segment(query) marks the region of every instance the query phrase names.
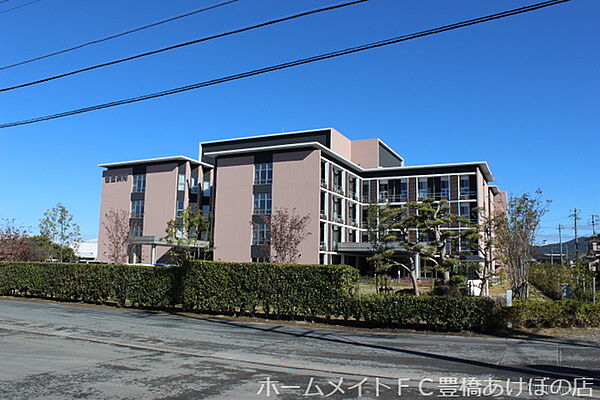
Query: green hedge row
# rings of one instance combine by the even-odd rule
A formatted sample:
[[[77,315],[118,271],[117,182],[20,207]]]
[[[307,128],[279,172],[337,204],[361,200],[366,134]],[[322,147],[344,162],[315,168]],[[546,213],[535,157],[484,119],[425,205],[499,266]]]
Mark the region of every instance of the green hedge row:
[[[505,323],[509,322],[516,327],[539,328],[572,327],[600,327],[600,304],[596,303],[582,302],[574,300],[544,301],[530,301],[516,301],[512,307],[502,309],[497,319]]]
[[[437,296],[373,295],[357,295],[358,275],[356,269],[346,266],[300,265],[198,261],[183,267],[149,267],[145,266],[53,263],[0,263],[0,295],[28,296],[95,303],[116,302],[121,305],[130,305],[144,307],[176,307],[188,311],[253,314],[258,313],[279,317],[316,318],[333,318],[366,322],[370,325],[393,327],[419,326],[430,329],[447,330],[483,330],[489,325],[494,308],[493,300],[478,298],[454,298]]]
[[[428,296],[394,295],[368,295],[356,296],[350,303],[349,307],[344,316],[385,326],[417,326],[424,323],[429,329],[454,331],[467,330],[482,331],[492,325],[495,308],[495,302],[489,298],[469,297],[460,298],[445,296]]]

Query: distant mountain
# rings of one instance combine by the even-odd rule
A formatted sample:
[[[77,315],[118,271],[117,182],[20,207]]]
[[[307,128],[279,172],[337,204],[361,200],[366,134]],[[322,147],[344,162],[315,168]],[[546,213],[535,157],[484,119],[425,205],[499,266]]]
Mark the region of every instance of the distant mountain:
[[[560,243],[552,243],[541,246],[534,246],[534,253],[539,255],[548,254],[560,254]],[[567,255],[570,257],[574,257],[576,248],[575,247],[575,239],[571,239],[571,240],[563,242],[562,246],[563,248],[563,254]],[[579,249],[578,250],[580,255],[587,254],[588,248],[587,237],[579,237],[578,240]]]

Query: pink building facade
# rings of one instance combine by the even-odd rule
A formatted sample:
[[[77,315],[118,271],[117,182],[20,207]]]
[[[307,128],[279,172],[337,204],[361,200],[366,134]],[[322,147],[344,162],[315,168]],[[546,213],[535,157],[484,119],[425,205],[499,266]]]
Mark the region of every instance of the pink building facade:
[[[447,199],[454,213],[476,220],[482,212],[490,215],[506,208],[506,193],[493,184],[494,179],[486,162],[406,166],[403,158],[379,139],[351,140],[332,128],[206,142],[200,144],[199,161],[181,156],[104,165],[101,216],[111,207],[134,210],[133,176],[144,168],[146,172],[146,189],[142,231],[135,231],[140,236],[137,262],[159,262],[168,249],[157,239],[164,234],[167,221],[177,216],[178,206],[196,204],[213,217],[214,260],[227,261],[261,261],[265,259],[263,238],[268,226],[262,226],[263,216],[279,208],[310,216],[308,234],[300,246],[300,264],[348,264],[364,270],[369,247],[366,223],[367,206],[372,203],[397,205],[426,198]],[[177,190],[181,174],[185,174],[185,190]],[[105,236],[101,224],[99,240],[101,255]],[[113,182],[113,176],[128,176],[128,179]]]

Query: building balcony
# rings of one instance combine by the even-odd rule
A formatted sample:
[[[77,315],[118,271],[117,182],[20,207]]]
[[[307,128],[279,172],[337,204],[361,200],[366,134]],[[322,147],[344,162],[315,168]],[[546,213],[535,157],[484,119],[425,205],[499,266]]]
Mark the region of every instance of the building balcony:
[[[462,200],[476,199],[477,197],[477,192],[475,191],[461,191],[459,194],[459,199]]]
[[[325,242],[320,242],[320,249],[321,251],[325,251],[327,250],[327,246]]]
[[[326,179],[322,178],[321,179],[320,184],[321,182],[321,187],[326,188],[328,187],[328,183],[327,183]]]
[[[408,199],[407,195],[392,195],[381,193],[379,195],[379,202],[406,202],[409,200]]]
[[[333,221],[334,219],[334,222],[342,224],[344,223],[344,221],[343,217],[339,216],[334,216]]]
[[[335,192],[340,194],[344,194],[344,190],[342,186],[335,184],[334,183],[333,189]]]

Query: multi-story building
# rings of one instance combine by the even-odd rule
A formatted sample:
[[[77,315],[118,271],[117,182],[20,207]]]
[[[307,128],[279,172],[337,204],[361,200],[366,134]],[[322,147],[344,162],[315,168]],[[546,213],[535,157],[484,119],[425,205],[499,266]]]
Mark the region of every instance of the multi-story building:
[[[137,209],[133,180],[144,167],[147,190],[142,228],[136,232],[143,240],[136,241],[142,248],[140,261],[145,262],[157,261],[165,253],[166,247],[153,257],[152,248],[164,244],[159,238],[164,232],[167,220],[175,218],[179,208],[195,201],[213,214],[214,259],[226,261],[259,261],[264,258],[263,241],[268,229],[261,216],[277,208],[293,210],[297,215],[309,215],[308,234],[300,246],[300,263],[349,264],[363,269],[369,249],[366,221],[368,205],[373,203],[398,205],[427,198],[446,199],[454,213],[475,220],[483,213],[488,215],[506,206],[506,194],[493,184],[493,176],[486,162],[406,166],[404,158],[379,139],[350,140],[333,128],[276,134],[200,143],[200,162],[182,156],[100,165],[105,167],[101,216],[108,207],[119,207],[132,210],[132,218]],[[189,198],[202,175],[202,188],[208,196]],[[100,224],[100,254],[103,246],[103,228]],[[120,181],[113,181],[113,176],[127,176]],[[164,175],[153,175],[157,169]],[[150,244],[151,250],[144,250],[146,244]],[[146,236],[154,237],[152,244]]]

